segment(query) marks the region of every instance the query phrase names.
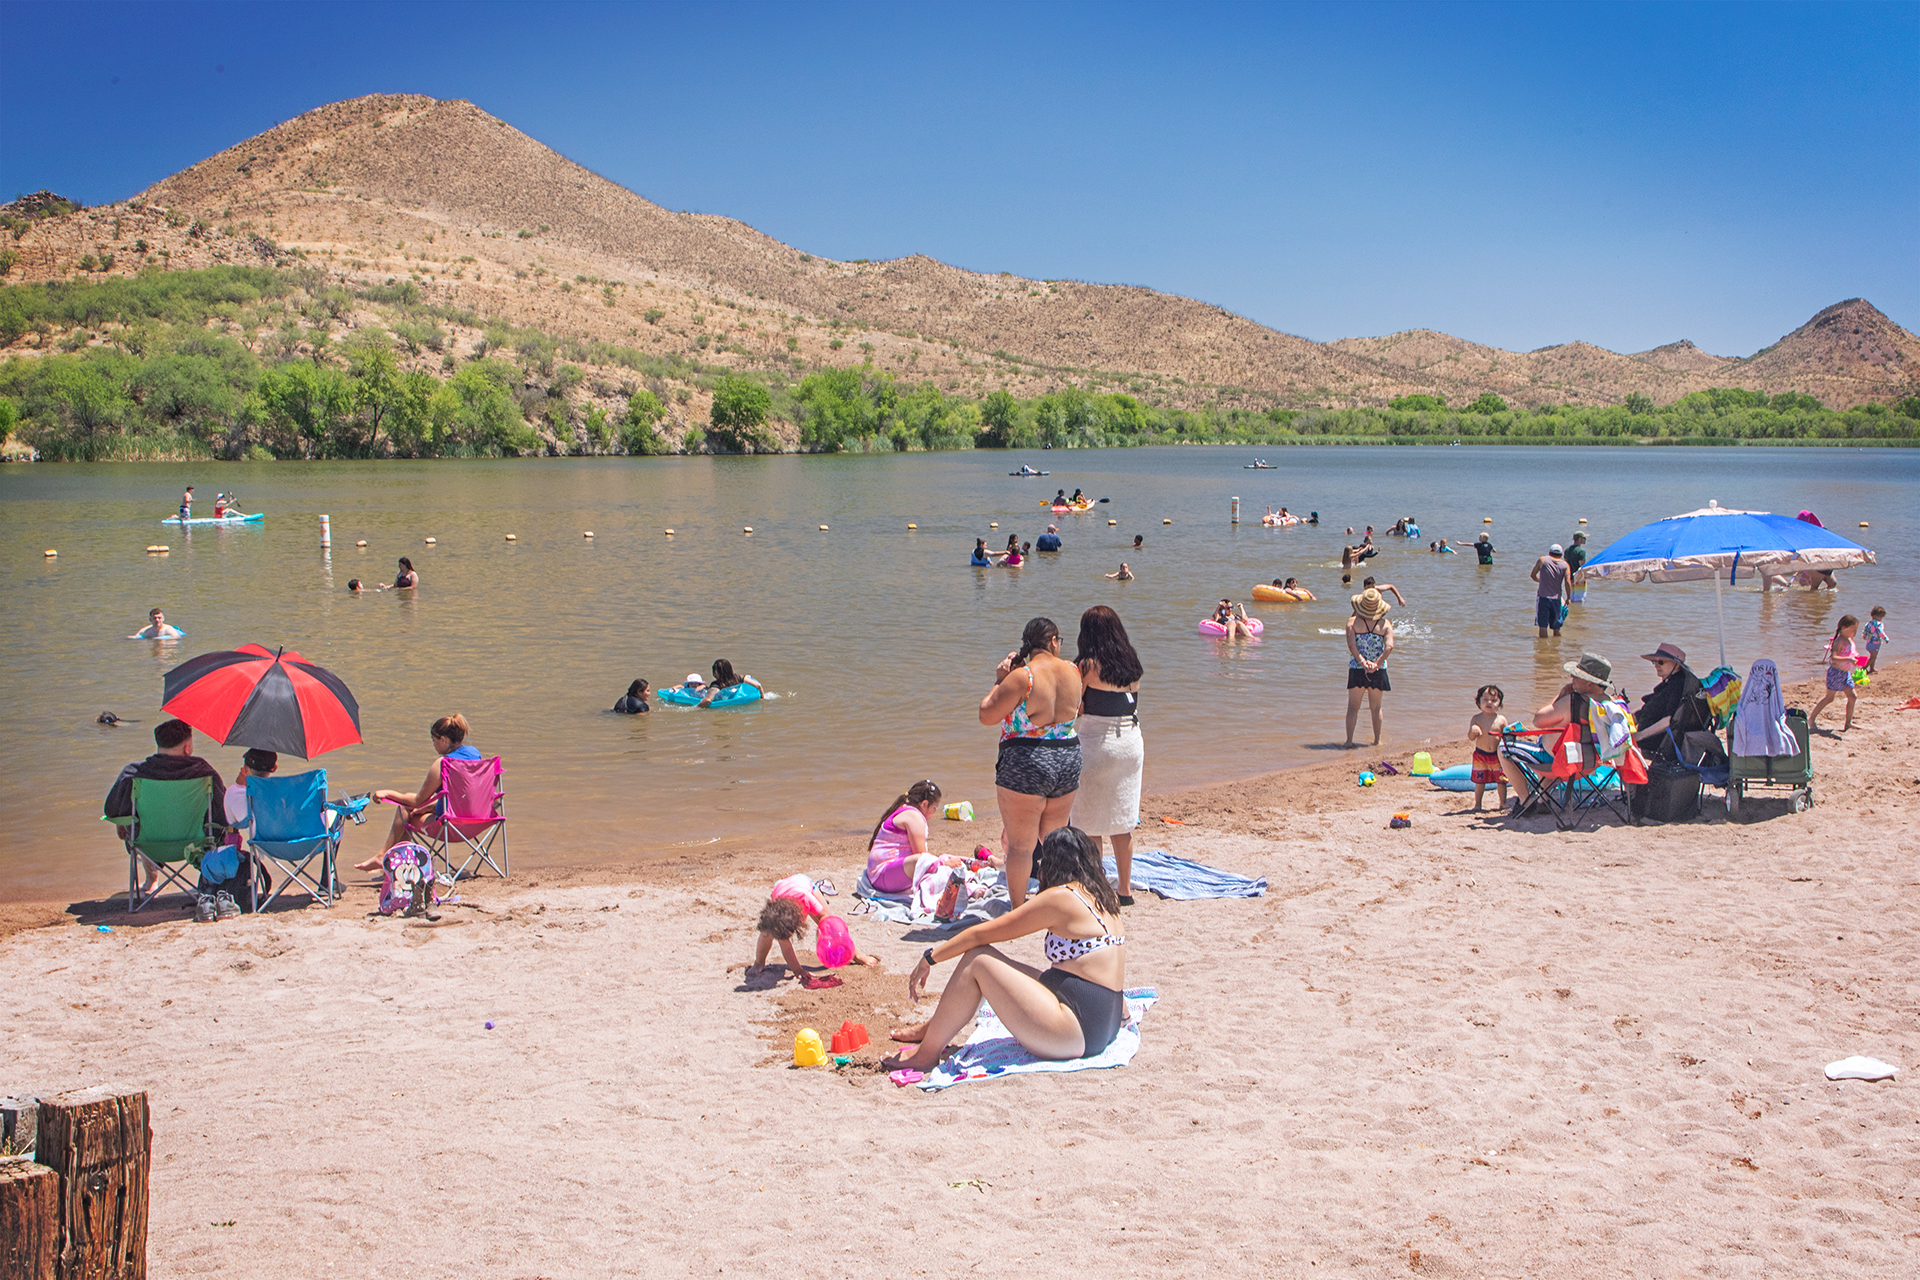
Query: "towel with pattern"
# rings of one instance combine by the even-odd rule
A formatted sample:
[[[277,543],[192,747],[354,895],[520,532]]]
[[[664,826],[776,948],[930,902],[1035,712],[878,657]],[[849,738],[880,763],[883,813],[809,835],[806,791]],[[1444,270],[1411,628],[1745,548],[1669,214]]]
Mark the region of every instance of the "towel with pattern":
[[[946,874],[925,877],[914,893],[885,893],[875,888],[865,873],[860,873],[853,895],[863,903],[856,913],[872,913],[891,923],[949,930],[967,927],[997,917],[1011,908],[1002,873],[991,867],[978,871],[966,870],[969,905],[949,924],[934,919],[934,909],[947,881]]]
[[[997,1078],[1005,1075],[1044,1072],[1069,1072],[1125,1066],[1140,1048],[1140,1025],[1146,1013],[1158,999],[1155,988],[1132,988],[1125,990],[1126,1016],[1113,1042],[1098,1055],[1070,1060],[1044,1060],[1035,1057],[1019,1044],[983,1001],[974,1033],[963,1046],[927,1074],[918,1086],[927,1091],[942,1090],[963,1081]]]

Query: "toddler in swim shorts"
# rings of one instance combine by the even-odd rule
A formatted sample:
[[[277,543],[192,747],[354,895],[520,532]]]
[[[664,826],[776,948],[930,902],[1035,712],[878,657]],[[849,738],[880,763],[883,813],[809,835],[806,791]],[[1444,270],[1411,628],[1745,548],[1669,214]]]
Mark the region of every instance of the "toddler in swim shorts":
[[[1871,658],[1866,669],[1870,675],[1876,673],[1878,653],[1888,640],[1885,628],[1886,609],[1882,606],[1875,606],[1870,612],[1869,620],[1860,633],[1863,645]]]
[[[1468,739],[1473,748],[1471,781],[1475,784],[1474,811],[1482,811],[1486,786],[1497,783],[1499,804],[1503,810],[1507,802],[1507,778],[1499,756],[1500,732],[1509,722],[1502,712],[1505,697],[1498,686],[1486,685],[1477,690],[1475,701],[1479,711],[1470,721]]]

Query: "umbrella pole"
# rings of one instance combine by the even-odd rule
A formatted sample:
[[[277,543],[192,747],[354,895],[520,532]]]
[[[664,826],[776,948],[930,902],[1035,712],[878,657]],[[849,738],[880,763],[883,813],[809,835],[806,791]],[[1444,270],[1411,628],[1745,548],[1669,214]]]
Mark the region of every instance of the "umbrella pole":
[[[1723,667],[1727,666],[1724,634],[1725,630],[1723,593],[1720,580],[1716,571],[1714,575],[1718,624],[1720,659],[1719,665]]]

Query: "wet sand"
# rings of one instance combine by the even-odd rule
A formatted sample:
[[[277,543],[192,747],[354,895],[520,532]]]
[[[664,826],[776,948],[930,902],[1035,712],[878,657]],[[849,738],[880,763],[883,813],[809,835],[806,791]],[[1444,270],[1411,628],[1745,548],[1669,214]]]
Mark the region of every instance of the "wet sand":
[[[252,1276],[1003,1274],[1024,1266],[1091,1274],[1374,1275],[1912,1275],[1920,1236],[1920,1114],[1908,1075],[1920,1052],[1911,976],[1920,960],[1919,713],[1893,709],[1920,689],[1920,662],[1877,675],[1850,734],[1816,739],[1816,808],[1756,800],[1751,821],[1556,833],[1550,823],[1463,814],[1472,801],[1399,776],[1359,789],[1352,773],[1368,757],[1151,798],[1140,841],[1272,881],[1265,899],[1140,904],[1126,913],[1130,983],[1159,989],[1136,1061],[1120,1071],[971,1082],[937,1096],[893,1088],[863,1061],[838,1072],[787,1067],[791,1028],[863,1016],[877,1040],[905,1003],[903,974],[923,945],[870,918],[853,919],[856,940],[885,963],[828,992],[744,978],[757,902],[774,876],[803,869],[852,885],[859,839],[483,882],[434,924],[372,919],[364,886],[331,911],[295,909],[213,926],[146,913],[133,925],[105,904],[8,908],[16,932],[0,942],[0,1085],[45,1093],[109,1081],[149,1090],[154,1120],[152,1274]],[[1827,1083],[1822,1065],[1861,1052],[1902,1067],[1899,1084]],[[935,825],[936,849],[991,834],[986,822]],[[1435,749],[1440,765],[1465,760],[1465,746]],[[1037,938],[1009,949],[1037,961]]]

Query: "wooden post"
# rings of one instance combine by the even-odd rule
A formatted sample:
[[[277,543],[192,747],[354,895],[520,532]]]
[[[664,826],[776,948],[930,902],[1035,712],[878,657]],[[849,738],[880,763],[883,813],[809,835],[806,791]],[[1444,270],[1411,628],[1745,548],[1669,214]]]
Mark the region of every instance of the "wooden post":
[[[111,1086],[71,1092],[40,1101],[36,1159],[59,1174],[60,1212],[56,1274],[60,1280],[144,1280],[146,1273],[151,1128],[145,1092],[120,1093]]]
[[[23,1158],[0,1160],[0,1280],[55,1280],[59,1214],[59,1176],[51,1169]]]

